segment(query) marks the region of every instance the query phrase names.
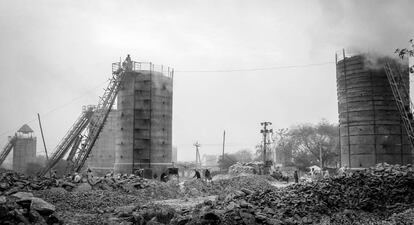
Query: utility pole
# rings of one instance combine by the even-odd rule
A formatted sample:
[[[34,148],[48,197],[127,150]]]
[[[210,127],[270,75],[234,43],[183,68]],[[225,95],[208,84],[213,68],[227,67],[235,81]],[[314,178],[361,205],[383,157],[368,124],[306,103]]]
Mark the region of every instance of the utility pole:
[[[267,125],[268,126],[273,124],[270,122],[263,122],[259,123],[263,126],[263,129],[260,131],[263,135],[263,162],[266,166],[266,162],[267,146],[267,134],[269,133],[273,133],[273,129],[267,129]]]
[[[198,140],[194,145],[196,148],[196,167],[200,166],[201,168],[201,163],[199,151],[199,147],[201,147],[201,146],[198,142]]]
[[[225,129],[223,133],[223,137],[222,152],[222,161],[224,164],[224,157],[225,143]],[[220,166],[220,172],[222,170]]]
[[[40,114],[38,113],[37,113],[39,125],[41,133],[43,143],[44,147],[45,155],[46,153],[46,159],[49,160],[49,159],[46,146],[44,136],[41,122],[40,118]]]

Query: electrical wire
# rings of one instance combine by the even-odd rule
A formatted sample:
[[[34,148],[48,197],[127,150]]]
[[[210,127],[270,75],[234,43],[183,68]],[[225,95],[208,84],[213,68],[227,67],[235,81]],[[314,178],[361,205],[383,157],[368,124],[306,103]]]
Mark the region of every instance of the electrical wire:
[[[328,61],[330,62],[325,62],[309,64],[295,65],[276,66],[268,67],[249,68],[243,69],[233,69],[213,70],[176,70],[173,72],[184,73],[193,73],[197,72],[198,73],[206,73],[221,72],[219,73],[228,72],[233,72],[252,71],[257,71],[274,70],[292,68],[301,68],[319,66],[331,64],[333,64],[336,62]]]
[[[287,65],[282,66],[262,67],[253,68],[239,69],[207,70],[175,70],[176,73],[211,73],[218,72],[216,73],[234,72],[251,71],[249,72],[256,71],[276,70],[280,69],[297,68],[302,68],[318,66],[326,65],[335,63],[336,62],[328,61],[330,62],[325,62],[309,64]],[[108,81],[105,81],[97,86],[92,88],[85,92],[85,94],[80,95],[59,106],[52,109],[42,114],[44,116],[54,112],[60,109],[65,107],[75,101],[87,95],[90,91],[95,89],[99,87],[103,84],[107,82]],[[1,133],[0,132],[0,137],[1,137],[13,131],[18,129],[18,127],[16,128],[10,129]],[[35,118],[25,123],[27,124],[31,123],[37,120]]]
[[[108,82],[109,81],[105,81],[94,87],[84,92],[83,94],[76,97],[63,104],[52,109],[40,115],[44,116],[43,117],[52,113],[56,111],[69,105],[77,100],[89,95],[89,92],[96,89],[104,84]],[[1,137],[14,131],[20,128],[18,127],[16,128],[12,128],[1,133],[0,132],[0,137]],[[33,119],[22,124],[29,124],[37,120],[37,117]]]

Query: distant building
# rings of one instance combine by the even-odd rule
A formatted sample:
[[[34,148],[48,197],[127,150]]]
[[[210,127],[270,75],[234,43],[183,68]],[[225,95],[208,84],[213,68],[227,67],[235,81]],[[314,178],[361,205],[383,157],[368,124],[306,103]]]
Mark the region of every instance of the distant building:
[[[202,157],[201,162],[203,167],[218,167],[218,155],[208,155],[204,154]]]
[[[16,136],[17,138],[13,150],[13,156],[12,167],[14,171],[22,173],[26,173],[27,168],[28,164],[36,161],[36,137],[33,136],[33,131],[26,123],[17,131]]]

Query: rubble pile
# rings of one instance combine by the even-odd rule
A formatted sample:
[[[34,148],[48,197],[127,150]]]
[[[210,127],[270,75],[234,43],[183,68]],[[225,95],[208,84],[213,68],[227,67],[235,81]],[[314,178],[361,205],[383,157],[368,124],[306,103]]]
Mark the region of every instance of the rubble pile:
[[[43,190],[52,187],[56,186],[56,182],[54,179],[42,178],[35,177],[35,178],[25,176],[25,175],[17,173],[16,172],[3,169],[0,169],[0,195],[9,195],[21,191],[26,191]]]
[[[114,217],[109,218],[110,224],[125,224],[125,222],[132,224],[170,224],[173,218],[179,216],[176,211],[176,210],[168,206],[162,206],[154,204],[148,204],[141,206],[133,206],[121,207],[117,209],[114,213]]]
[[[255,174],[259,172],[260,165],[257,163],[252,162],[246,163],[237,162],[237,163],[229,167],[229,173],[232,174]]]
[[[414,209],[409,209],[402,212],[393,214],[392,216],[385,221],[384,221],[379,225],[407,225],[414,224]]]
[[[59,211],[63,211],[70,210],[76,212],[101,212],[106,211],[111,212],[115,207],[123,205],[130,204],[136,202],[144,202],[147,198],[143,198],[143,196],[120,194],[119,192],[111,191],[103,191],[99,190],[79,192],[68,192],[61,188],[52,188],[52,189],[43,191],[39,191],[34,194],[40,197],[51,203],[55,204]]]
[[[0,172],[0,194],[4,193],[6,195],[12,194],[21,191],[33,191],[44,190],[56,187],[62,187],[67,191],[88,190],[92,189],[97,190],[106,190],[110,191],[117,190],[124,191],[130,193],[142,189],[148,189],[155,190],[155,192],[163,192],[159,190],[174,189],[173,185],[178,187],[178,183],[174,183],[175,181],[168,182],[168,184],[155,180],[149,180],[133,174],[127,175],[120,175],[120,174],[109,177],[97,177],[87,178],[87,175],[78,174],[80,180],[76,181],[71,176],[59,179],[43,177],[29,177],[19,173],[12,171],[1,169]],[[167,193],[168,196],[172,195]]]
[[[400,212],[405,209],[414,207],[414,174],[412,166],[392,166],[385,164],[380,164],[373,168],[361,171],[351,171],[335,177],[323,179],[316,182],[292,185],[282,189],[270,189],[259,191],[244,189],[237,195],[220,200],[213,204],[206,203],[191,211],[182,213],[179,217],[183,217],[194,223],[201,220],[208,214],[226,224],[253,224],[257,223],[266,224],[306,224],[319,223],[324,218],[330,218],[332,224],[345,224],[337,219],[344,217],[337,213],[342,212],[352,222],[348,223],[353,225],[352,212],[363,212],[375,214],[382,218],[389,217],[392,213]]]
[[[39,225],[48,224],[62,224],[63,222],[54,214],[55,210],[55,206],[47,202],[40,198],[34,197],[32,193],[28,192],[18,192],[11,195],[0,195],[0,224],[41,224]]]
[[[151,186],[152,182],[149,180],[133,174],[125,175],[121,175],[119,174],[115,176],[105,177],[98,177],[94,179],[91,183],[94,187],[94,189],[107,190],[122,189],[128,191],[128,187],[133,187],[137,189],[143,189]]]
[[[240,176],[232,177],[228,179],[224,179],[216,180],[211,183],[206,182],[198,179],[196,180],[191,180],[184,183],[184,192],[189,196],[197,196],[220,195],[226,195],[238,190],[242,187],[253,190],[258,190],[275,189],[269,182],[268,177],[257,175],[246,175],[244,176]]]
[[[141,188],[137,187],[137,183],[135,182],[123,185],[122,190],[130,194],[148,196],[152,198],[161,199],[175,198],[182,195],[179,184],[177,181],[173,180],[167,182],[163,182],[156,180],[146,180],[146,184],[145,188]]]
[[[183,196],[179,188],[178,184],[168,182],[168,183],[159,182],[157,181],[150,185],[151,188],[139,189],[134,190],[133,186],[129,187],[132,189],[127,192],[123,189],[107,191],[109,190],[93,190],[73,191],[69,192],[62,188],[53,188],[49,190],[39,191],[35,192],[35,195],[45,199],[45,200],[49,201],[57,206],[59,210],[71,210],[76,212],[87,211],[106,212],[104,211],[111,212],[115,207],[135,203],[137,202],[144,203],[154,200],[160,200],[172,198],[177,198]]]

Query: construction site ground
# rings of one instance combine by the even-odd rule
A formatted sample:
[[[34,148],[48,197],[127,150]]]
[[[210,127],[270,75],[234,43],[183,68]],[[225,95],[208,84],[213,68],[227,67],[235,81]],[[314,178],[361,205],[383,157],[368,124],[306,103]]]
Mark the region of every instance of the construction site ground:
[[[233,175],[219,175],[209,182],[203,180],[189,179],[185,181],[170,181],[166,183],[132,176],[120,178],[110,185],[102,181],[92,186],[86,182],[73,185],[66,181],[50,179],[27,178],[12,172],[2,172],[0,182],[0,216],[3,216],[0,224],[168,224],[367,224],[414,224],[414,176],[412,167],[380,165],[365,171],[349,172],[340,175],[300,184],[280,182],[271,177],[251,174]],[[29,208],[25,209],[26,196],[33,193],[32,203]],[[35,207],[33,203],[37,198],[46,202],[44,207]]]
[[[65,224],[129,224],[129,222],[123,220],[121,215],[130,213],[138,207],[158,205],[161,207],[170,208],[180,211],[189,211],[193,209],[198,205],[208,202],[212,203],[222,198],[233,195],[241,187],[249,188],[253,191],[261,189],[260,184],[266,183],[266,188],[277,187],[287,187],[288,183],[274,180],[267,176],[254,175],[250,174],[242,174],[240,175],[219,175],[213,179],[213,183],[208,183],[204,180],[186,179],[180,182],[172,181],[166,183],[155,181],[154,182],[158,190],[143,189],[130,191],[126,189],[109,191],[105,190],[93,190],[87,183],[80,185],[80,190],[68,191],[61,187],[55,187],[50,189],[33,192],[35,196],[39,197],[55,205],[57,217],[63,220]],[[241,186],[224,185],[232,179],[236,179]],[[257,180],[257,184],[251,183]],[[158,185],[164,187],[159,189]],[[220,193],[224,190],[226,194]],[[81,187],[86,185],[86,189]]]

